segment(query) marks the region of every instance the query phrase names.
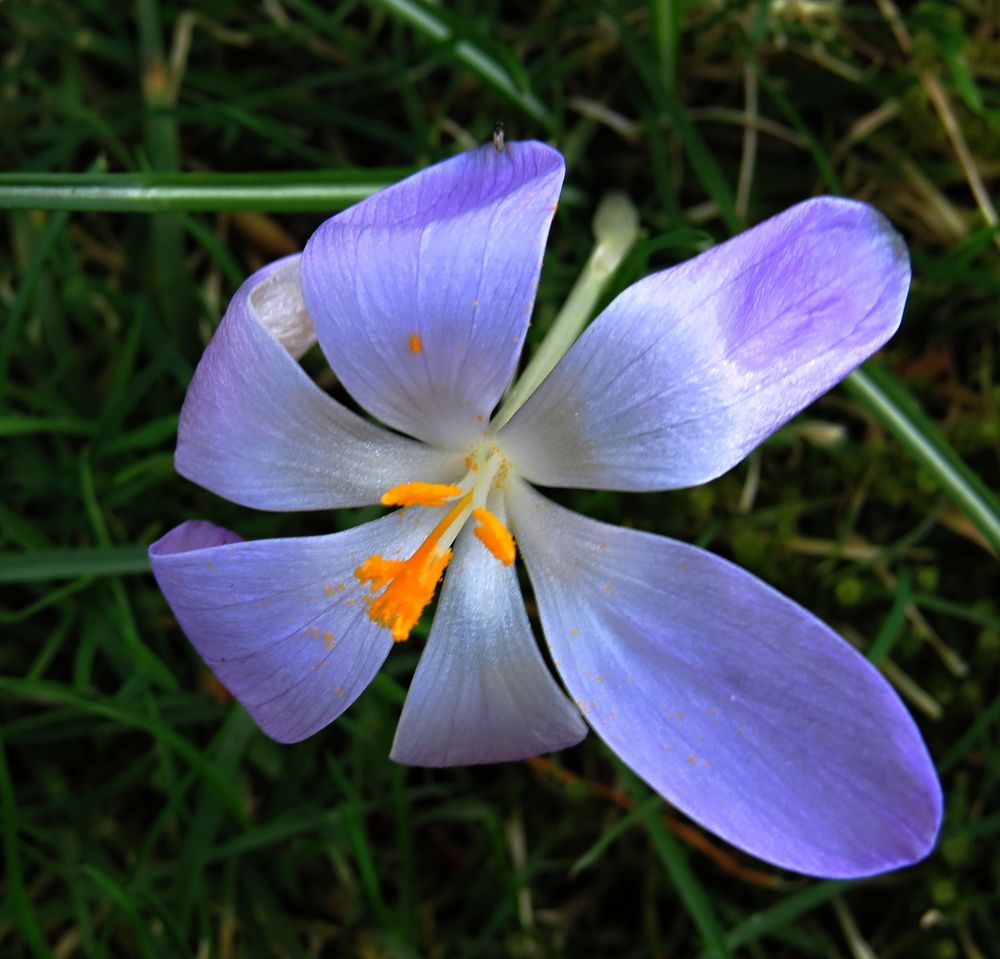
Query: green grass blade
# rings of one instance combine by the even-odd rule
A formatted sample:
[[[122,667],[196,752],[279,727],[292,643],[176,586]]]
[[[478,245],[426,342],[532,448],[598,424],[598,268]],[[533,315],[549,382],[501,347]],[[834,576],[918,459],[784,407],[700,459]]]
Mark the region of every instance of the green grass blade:
[[[73,578],[147,573],[151,570],[145,546],[111,546],[102,548],[58,549],[19,553],[0,553],[0,583],[21,583]]]
[[[161,212],[251,211],[272,212],[325,212],[343,209],[390,185],[411,171],[403,169],[351,170],[347,171],[325,171],[290,173],[230,174],[184,174],[162,173],[132,174],[42,174],[12,173],[0,174],[0,209],[38,209],[140,213]]]
[[[725,936],[717,918],[710,897],[691,869],[683,850],[663,821],[663,805],[649,806],[645,801],[648,797],[648,790],[632,775],[628,774],[629,791],[640,805],[642,820],[653,846],[699,933],[704,945],[706,955],[716,959],[727,959],[731,954]]]
[[[842,193],[840,183],[827,152],[816,138],[789,97],[785,94],[760,63],[755,61],[760,84],[782,112],[790,124],[801,136],[813,158],[826,190],[831,193],[838,195]]]
[[[579,873],[597,863],[606,851],[630,828],[637,823],[644,822],[648,814],[662,809],[663,801],[658,795],[653,795],[638,804],[619,820],[602,832],[596,841],[572,865],[569,870],[569,877],[574,877]]]
[[[518,86],[506,68],[478,46],[466,39],[460,39],[454,29],[440,17],[423,5],[412,0],[376,0],[379,4],[391,14],[409,25],[428,39],[440,44],[453,43],[454,57],[511,104],[528,115],[547,130],[555,129],[555,122],[550,112],[533,93]]]
[[[659,65],[661,82],[670,93],[676,90],[683,14],[684,10],[684,0],[649,0],[649,16],[654,48]]]
[[[733,192],[722,170],[698,129],[689,117],[686,108],[677,94],[666,87],[628,25],[614,8],[608,6],[606,13],[615,23],[631,65],[635,69],[660,113],[669,123],[671,129],[681,143],[695,176],[716,206],[720,217],[730,232],[737,234],[744,226],[736,211]]]
[[[56,213],[46,224],[32,253],[31,259],[24,272],[15,298],[0,329],[0,407],[2,407],[8,384],[8,367],[11,355],[20,335],[22,323],[42,273],[44,265],[54,246],[57,239],[65,228],[68,217],[65,213]]]
[[[225,809],[216,796],[207,791],[201,791],[197,811],[188,827],[183,846],[178,858],[181,874],[192,878],[180,886],[178,896],[171,911],[182,930],[189,930],[198,901],[204,899],[204,885],[200,878],[204,876],[208,856],[216,843],[216,838],[225,820]],[[246,711],[233,709],[212,745],[203,751],[220,776],[232,781],[238,781],[239,770],[247,749],[258,732]]]
[[[973,723],[953,744],[938,763],[939,774],[943,775],[950,771],[981,740],[986,740],[992,725],[1000,716],[1000,694],[994,698],[990,704],[981,710]]]
[[[419,875],[414,837],[412,800],[407,780],[407,768],[401,765],[391,763],[390,774],[392,786],[392,805],[395,821],[399,862],[397,873],[398,893],[397,911],[399,926],[406,931],[409,938],[415,939],[419,921],[417,911]]]
[[[801,891],[780,899],[772,906],[759,912],[751,914],[746,921],[731,930],[726,937],[730,948],[735,949],[751,943],[764,936],[789,924],[827,902],[835,896],[851,888],[852,882],[843,880],[817,882]]]
[[[31,953],[38,959],[52,956],[25,887],[19,852],[17,809],[13,785],[8,768],[3,740],[0,738],[0,825],[4,842],[5,893],[10,901],[10,906]]]
[[[25,416],[13,415],[0,415],[0,438],[19,436],[57,434],[91,436],[95,431],[95,425],[93,421],[71,416]]]
[[[661,98],[661,108],[669,120],[672,128],[680,140],[697,178],[716,205],[720,216],[728,229],[734,233],[740,232],[744,225],[736,211],[734,198],[730,185],[699,131],[689,118],[686,110],[679,99],[666,91]]]
[[[153,736],[161,746],[168,749],[189,764],[217,794],[233,818],[241,825],[248,821],[244,798],[237,792],[231,780],[221,774],[209,758],[186,738],[161,721],[143,714],[135,704],[127,704],[114,699],[82,693],[62,683],[0,676],[0,691],[12,697],[46,705],[56,704],[73,706],[85,714],[103,717],[122,726],[143,730]]]
[[[122,887],[114,878],[95,866],[83,863],[81,870],[101,893],[117,906],[125,916],[129,926],[131,928],[137,953],[145,959],[157,959],[157,954],[133,899],[128,890]]]
[[[882,662],[889,654],[901,634],[906,615],[906,609],[912,598],[909,572],[905,566],[901,568],[893,603],[888,616],[879,631],[867,654],[870,661],[876,665]]]
[[[15,610],[0,610],[0,625],[5,625],[22,622],[53,606],[60,606],[70,597],[79,592],[88,588],[93,582],[92,577],[80,577],[58,588],[47,590],[38,600]]]
[[[1000,556],[1000,503],[978,476],[966,465],[948,444],[907,391],[891,373],[874,363],[870,362],[844,380],[844,388],[885,428],[889,431],[928,472],[932,474],[948,497],[974,524],[990,544],[996,554]]]

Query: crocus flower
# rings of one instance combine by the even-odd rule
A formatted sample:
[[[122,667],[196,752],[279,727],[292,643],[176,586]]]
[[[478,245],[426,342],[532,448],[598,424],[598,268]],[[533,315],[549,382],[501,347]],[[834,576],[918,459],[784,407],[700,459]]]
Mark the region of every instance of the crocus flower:
[[[890,686],[866,660],[814,616],[734,564],[688,544],[588,519],[550,501],[531,485],[644,491],[677,489],[713,480],[878,348],[897,327],[910,280],[906,246],[882,216],[865,204],[834,198],[811,199],[688,262],[638,282],[612,301],[512,417],[490,421],[515,372],[533,304],[543,249],[564,174],[562,156],[544,144],[522,142],[472,151],[427,169],[326,221],[298,254],[261,269],[240,287],[196,371],[182,410],[175,464],[182,475],[239,504],[269,510],[316,510],[381,503],[404,507],[349,531],[314,537],[248,541],[206,521],[185,522],[149,549],[155,576],[180,624],[202,657],[268,735],[282,742],[301,741],[337,718],[369,683],[395,643],[407,637],[444,578],[434,621],[399,720],[391,755],[398,762],[434,766],[515,760],[571,746],[585,736],[585,719],[623,761],[675,806],[726,840],[766,860],[805,873],[836,877],[862,876],[911,863],[928,853],[942,813],[939,785],[918,730]],[[317,340],[339,380],[371,420],[348,410],[313,383],[296,360]],[[523,554],[551,658],[570,697],[554,681],[532,634],[514,563]]]

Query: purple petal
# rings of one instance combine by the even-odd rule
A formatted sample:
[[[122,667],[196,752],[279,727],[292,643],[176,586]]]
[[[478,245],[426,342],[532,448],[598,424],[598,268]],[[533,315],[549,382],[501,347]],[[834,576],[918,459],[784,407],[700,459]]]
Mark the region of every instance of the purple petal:
[[[595,321],[502,432],[504,447],[527,479],[546,485],[638,490],[677,488],[706,482],[731,468],[763,439],[855,368],[889,338],[899,324],[910,276],[908,256],[902,239],[876,209],[850,200],[820,198],[802,203],[688,262],[640,281],[622,293]]]
[[[854,878],[904,866],[925,856],[933,845],[941,818],[941,791],[917,728],[889,684],[864,658],[816,618],[745,571],[700,549],[653,535],[602,524],[567,511],[520,484],[509,500],[512,516],[537,597],[543,627],[557,668],[588,721],[618,755],[671,803],[726,840],[770,862],[811,875]]]
[[[455,449],[480,436],[493,409],[513,375],[534,300],[544,246],[565,170],[561,155],[539,142],[514,142],[499,152],[490,145],[432,166],[323,223],[308,243],[303,260],[303,289],[324,350],[339,378],[358,402],[385,423],[434,444]]]
[[[175,460],[179,473],[218,494],[243,505],[272,510],[322,509],[375,503],[387,488],[412,480],[443,481],[461,473],[461,460],[376,427],[339,404],[317,387],[293,358],[315,340],[311,319],[305,309],[299,282],[299,255],[279,260],[254,274],[239,288],[199,364],[182,407]]]
[[[372,553],[394,558],[409,556],[429,532],[442,510],[401,511],[343,533],[325,536],[243,542],[233,533],[206,522],[185,522],[152,545],[149,552],[155,578],[184,632],[208,665],[269,736],[281,742],[294,742],[308,737],[338,717],[372,680],[392,645],[390,632],[368,619],[365,590],[352,573]]]
[[[586,735],[586,726],[553,679],[539,651],[526,614],[515,569],[501,565],[467,527],[458,539],[430,636],[413,679],[395,737],[390,758],[410,765],[443,766],[519,760],[575,745]]]

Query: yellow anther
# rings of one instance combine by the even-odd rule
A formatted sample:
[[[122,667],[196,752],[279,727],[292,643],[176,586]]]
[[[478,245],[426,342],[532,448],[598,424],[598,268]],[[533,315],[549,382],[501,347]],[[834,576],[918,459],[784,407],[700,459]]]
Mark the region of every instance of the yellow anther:
[[[512,564],[516,556],[515,542],[511,533],[495,515],[484,508],[480,507],[475,509],[472,514],[479,524],[474,531],[477,538],[481,541],[494,557],[508,567]]]
[[[462,490],[455,484],[441,484],[418,482],[399,484],[386,491],[381,498],[381,503],[386,506],[417,506],[434,507],[441,506],[448,501],[462,495]]]
[[[385,585],[384,592],[369,601],[369,617],[381,626],[391,630],[393,640],[397,642],[405,641],[433,596],[435,590],[452,555],[450,548],[442,554],[420,555],[421,550],[407,561],[386,560],[379,555],[370,556],[354,573],[361,582],[371,582],[373,594]]]
[[[409,339],[409,345],[410,351],[414,354],[419,354],[422,350],[422,342],[420,336],[414,332]]]
[[[438,487],[446,490],[454,489],[461,497],[435,527],[418,549],[406,560],[389,560],[377,554],[370,557],[355,570],[355,576],[361,583],[370,582],[372,595],[381,592],[368,600],[368,616],[376,623],[391,630],[393,641],[400,642],[405,641],[433,596],[436,588],[452,556],[452,549],[441,546],[441,540],[452,526],[457,517],[467,509],[472,496],[470,492],[463,495],[458,487]],[[435,484],[404,484],[400,489],[410,486],[431,486]]]

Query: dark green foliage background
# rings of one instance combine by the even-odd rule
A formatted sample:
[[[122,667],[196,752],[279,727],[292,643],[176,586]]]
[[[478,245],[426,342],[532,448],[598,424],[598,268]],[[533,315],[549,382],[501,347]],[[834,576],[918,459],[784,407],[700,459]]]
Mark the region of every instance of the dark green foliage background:
[[[969,185],[979,176],[987,193],[1000,175],[1000,12],[987,0],[921,4],[796,2],[456,3],[440,8],[416,0],[111,3],[100,0],[10,0],[0,7],[0,163],[12,176],[0,175],[0,552],[0,795],[5,862],[0,887],[0,954],[7,956],[389,957],[926,956],[943,959],[997,955],[1000,612],[995,544],[1000,426],[997,369],[1000,261],[987,203]],[[607,294],[814,193],[838,192],[878,204],[908,237],[916,277],[902,329],[877,360],[902,427],[886,432],[878,403],[856,385],[826,396],[730,474],[703,488],[662,495],[579,494],[567,498],[590,515],[694,541],[739,562],[820,615],[880,662],[908,696],[942,774],[948,815],[939,850],[918,867],[862,883],[828,883],[775,872],[725,848],[721,864],[666,827],[665,810],[594,738],[553,760],[576,778],[527,764],[434,771],[401,768],[386,760],[395,720],[423,640],[410,641],[344,719],[303,745],[272,744],[222,695],[180,633],[146,569],[144,547],[183,518],[207,517],[252,537],[331,531],[374,514],[261,515],[229,504],[175,476],[170,463],[178,410],[195,364],[233,289],[255,267],[301,244],[347,197],[487,139],[501,116],[510,138],[546,138],[568,156],[567,188],[552,233],[532,334],[544,332],[590,251],[590,217],[605,190],[624,189],[639,206],[646,234]],[[46,173],[85,173],[96,190],[86,200]],[[919,452],[936,434],[970,469]],[[338,388],[317,354],[306,361],[327,388]],[[138,190],[103,174],[140,173]],[[199,194],[171,194],[166,185],[199,186]]]

